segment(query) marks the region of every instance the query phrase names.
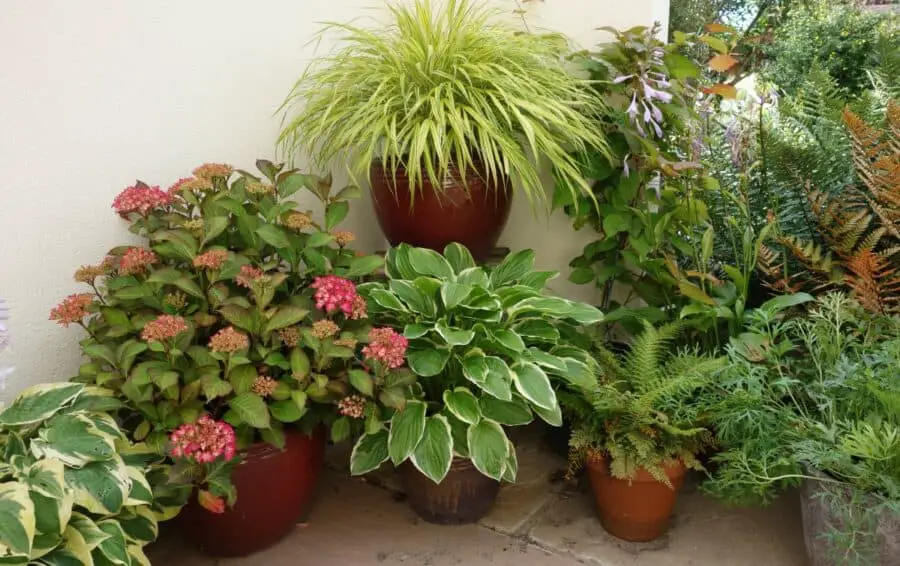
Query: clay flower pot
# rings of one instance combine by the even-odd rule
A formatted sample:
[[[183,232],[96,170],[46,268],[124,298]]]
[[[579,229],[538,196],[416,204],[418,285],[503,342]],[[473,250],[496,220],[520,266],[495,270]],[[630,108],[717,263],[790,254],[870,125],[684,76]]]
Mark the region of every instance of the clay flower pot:
[[[269,444],[259,443],[241,452],[241,461],[235,468],[232,479],[238,493],[237,501],[234,507],[220,514],[213,513],[201,507],[193,496],[179,516],[180,525],[188,540],[193,542],[205,553],[215,556],[227,557],[248,555],[271,546],[293,530],[297,522],[305,513],[314,493],[323,465],[326,440],[324,428],[318,427],[311,436],[295,430],[285,431],[286,443],[283,451]]]
[[[678,492],[683,484],[686,469],[682,461],[677,461],[668,466],[665,471],[674,489],[656,480],[644,469],[639,470],[635,478],[631,480],[625,480],[612,477],[609,470],[608,459],[604,456],[588,457],[587,467],[600,521],[603,527],[614,536],[628,541],[639,542],[651,541],[661,536],[666,532],[677,498]]]
[[[408,461],[400,465],[398,469],[408,502],[412,508],[421,518],[430,523],[452,525],[475,523],[490,511],[499,490],[499,482],[480,473],[470,460],[454,457],[449,473],[440,484],[436,484],[417,469]]]
[[[411,203],[408,177],[401,167],[395,177],[391,170],[376,162],[371,167],[371,188],[374,206],[379,225],[392,246],[401,243],[442,251],[447,244],[457,242],[467,247],[476,260],[485,260],[496,244],[507,221],[511,205],[511,188],[507,178],[503,182],[487,184],[484,173],[471,169],[466,171],[465,184],[459,171],[453,168],[444,180],[443,185],[436,190],[429,181],[424,180]]]

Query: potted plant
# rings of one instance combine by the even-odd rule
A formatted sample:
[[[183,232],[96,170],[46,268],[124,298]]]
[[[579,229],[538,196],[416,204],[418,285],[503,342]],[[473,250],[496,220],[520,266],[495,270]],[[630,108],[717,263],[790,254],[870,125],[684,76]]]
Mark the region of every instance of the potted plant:
[[[369,344],[363,351],[369,371],[352,372],[351,382],[363,384],[355,415],[363,432],[351,454],[351,472],[355,475],[368,473],[389,459],[399,470],[412,508],[427,521],[441,523],[475,522],[489,510],[501,481],[515,481],[517,471],[516,450],[503,428],[531,423],[535,414],[555,427],[562,421],[553,385],[554,380],[583,384],[591,378],[587,352],[560,342],[561,333],[574,324],[593,324],[603,317],[596,308],[545,294],[544,284],[554,273],[533,271],[534,252],[527,250],[510,255],[494,269],[479,268],[463,245],[450,244],[443,254],[402,244],[388,251],[386,258],[387,282],[362,284],[359,291],[367,298],[371,315],[394,329],[373,331]]]
[[[272,543],[291,530],[309,500],[321,467],[326,436],[320,425],[334,422],[333,405],[348,392],[348,369],[354,365],[356,341],[369,333],[364,300],[357,296],[352,279],[377,270],[382,259],[357,255],[348,247],[353,234],[335,229],[347,213],[353,187],[332,194],[330,181],[259,160],[260,177],[219,164],[204,165],[166,191],[140,183],[123,191],[112,205],[145,244],[114,248],[101,265],[80,267],[74,279],[90,286],[91,292],[69,296],[50,313],[61,325],[80,324],[89,335],[80,343],[87,359],[75,380],[111,388],[126,407],[116,413],[131,438],[192,464],[189,451],[173,454],[179,443],[169,443],[172,433],[216,440],[222,470],[197,483],[197,497],[184,509],[184,526],[207,552],[223,555],[247,554]],[[324,224],[315,222],[310,211],[299,211],[291,197],[305,187],[324,204]],[[240,459],[223,466],[235,449]]]
[[[504,22],[504,18],[476,0],[417,0],[413,3],[388,3],[390,21],[375,21],[371,27],[332,23],[327,29],[341,33],[338,50],[313,62],[296,84],[282,107],[297,112],[288,116],[279,140],[289,154],[302,149],[324,163],[348,158],[352,175],[369,178],[378,222],[392,245],[402,242],[439,250],[451,242],[463,243],[481,261],[496,243],[509,214],[512,186],[517,186],[533,204],[543,204],[546,199],[538,162],[545,159],[568,184],[572,199],[591,192],[570,152],[607,147],[592,115],[603,102],[595,100],[587,82],[569,73],[560,55],[565,44],[560,37],[531,35]]]
[[[702,390],[710,385],[713,375],[724,364],[724,358],[717,358],[688,351],[673,351],[671,347],[680,330],[680,325],[672,324],[657,328],[645,320],[644,331],[637,336],[626,355],[619,357],[599,342],[593,351],[599,368],[596,384],[581,391],[581,396],[570,407],[576,415],[570,446],[570,474],[586,465],[601,524],[611,534],[628,541],[650,541],[665,533],[687,468],[703,470],[696,456],[713,442],[711,433],[701,425],[704,404]]]
[[[115,421],[105,410],[118,405],[110,390],[74,383],[46,383],[23,390],[0,415],[0,506],[2,517],[0,551],[6,564],[98,564],[149,565],[142,547],[156,539],[158,531],[154,494],[145,475],[146,466]]]
[[[713,415],[724,452],[716,456],[717,472],[704,488],[716,495],[736,503],[766,502],[784,487],[800,486],[806,550],[812,566],[884,566],[895,563],[900,549],[900,499],[896,487],[900,481],[900,387],[897,382],[897,361],[900,357],[900,319],[874,314],[846,295],[834,293],[822,296],[808,316],[783,321],[763,310],[757,310],[746,332],[731,342],[729,364],[720,381],[721,400]]]

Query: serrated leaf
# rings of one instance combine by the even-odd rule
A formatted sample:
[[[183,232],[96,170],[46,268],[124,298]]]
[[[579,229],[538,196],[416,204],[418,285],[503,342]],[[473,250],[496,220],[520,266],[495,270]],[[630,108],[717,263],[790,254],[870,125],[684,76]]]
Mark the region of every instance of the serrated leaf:
[[[265,328],[265,332],[270,332],[293,325],[301,321],[308,315],[309,311],[300,307],[291,305],[284,305],[277,308],[276,312],[268,321]]]
[[[342,201],[332,202],[326,206],[325,217],[325,224],[326,230],[331,231],[341,222],[346,218],[349,210],[349,203]]]
[[[232,399],[229,404],[231,409],[235,411],[242,421],[255,428],[270,428],[270,418],[268,408],[263,398],[258,395],[251,393],[243,393]]]
[[[291,248],[291,243],[285,231],[276,225],[266,224],[256,229],[255,233],[265,242],[276,248]]]

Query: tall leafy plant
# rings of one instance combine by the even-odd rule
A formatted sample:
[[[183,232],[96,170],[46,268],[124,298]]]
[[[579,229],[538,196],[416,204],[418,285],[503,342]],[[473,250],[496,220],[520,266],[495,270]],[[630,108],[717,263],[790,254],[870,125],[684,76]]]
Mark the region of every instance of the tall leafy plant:
[[[372,160],[380,160],[392,173],[404,168],[414,195],[425,179],[438,188],[450,168],[484,170],[489,180],[511,175],[531,202],[542,203],[545,198],[538,163],[545,158],[568,184],[574,198],[590,191],[570,151],[591,148],[603,151],[607,144],[593,118],[603,103],[586,87],[587,82],[568,73],[560,56],[565,44],[560,37],[525,34],[478,0],[416,0],[412,4],[388,3],[389,22],[378,21],[368,27],[333,22],[326,30],[339,34],[337,50],[313,62],[296,84],[282,107],[289,111],[279,140],[287,152],[308,151],[325,164],[335,159],[348,160],[353,174],[366,177]]]
[[[469,458],[482,474],[498,480],[515,481],[518,467],[515,450],[503,427],[528,424],[537,415],[551,425],[560,426],[563,420],[553,383],[586,386],[593,379],[589,353],[569,343],[567,337],[575,334],[577,325],[599,323],[603,314],[589,305],[547,295],[543,285],[556,273],[533,271],[534,253],[528,250],[512,254],[493,269],[477,267],[466,248],[452,243],[443,253],[401,245],[390,250],[386,259],[387,282],[362,284],[359,291],[368,298],[370,314],[404,334],[391,340],[402,344],[409,370],[396,367],[403,363],[402,357],[387,365],[372,351],[374,378],[357,375],[356,379],[370,384],[364,410],[358,413],[365,421],[365,431],[352,451],[351,472],[362,475],[389,459],[396,465],[408,460],[437,484],[444,478],[454,457]]]

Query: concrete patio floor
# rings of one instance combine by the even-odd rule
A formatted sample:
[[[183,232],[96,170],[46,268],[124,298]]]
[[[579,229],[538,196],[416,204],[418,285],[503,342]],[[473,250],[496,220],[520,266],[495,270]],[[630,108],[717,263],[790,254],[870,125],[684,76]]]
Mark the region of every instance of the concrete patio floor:
[[[648,544],[626,543],[607,534],[597,522],[589,495],[576,485],[559,480],[565,462],[543,448],[540,442],[519,443],[520,482],[503,488],[492,512],[477,525],[451,527],[430,525],[417,518],[407,505],[393,471],[386,469],[365,480],[349,477],[343,469],[344,455],[333,451],[317,500],[307,521],[277,545],[250,557],[218,560],[203,556],[179,539],[176,533],[166,533],[148,553],[154,564],[169,566],[247,566],[252,565],[369,566],[449,566],[453,565],[534,566],[573,566],[580,564],[603,566],[805,566],[798,500],[790,493],[767,509],[732,509],[701,494],[693,481],[683,488],[669,534],[662,539]]]

